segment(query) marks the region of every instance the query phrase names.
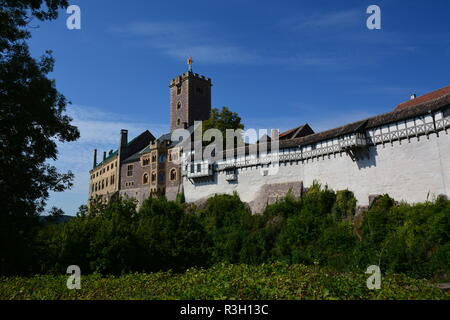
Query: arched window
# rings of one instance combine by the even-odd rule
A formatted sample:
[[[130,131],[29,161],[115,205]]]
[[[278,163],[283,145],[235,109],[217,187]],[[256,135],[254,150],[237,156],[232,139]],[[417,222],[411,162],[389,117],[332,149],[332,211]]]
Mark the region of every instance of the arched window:
[[[152,172],[151,181],[154,182],[156,181],[156,173],[154,172]]]
[[[182,106],[182,103],[180,102],[178,102],[177,107],[178,110],[180,110]]]
[[[148,173],[144,173],[143,178],[143,183],[144,185],[148,184],[149,180],[149,176]]]
[[[181,124],[181,119],[178,119],[177,121],[177,125],[180,126]]]
[[[170,180],[172,181],[176,181],[177,179],[177,171],[176,169],[172,169],[170,172]]]

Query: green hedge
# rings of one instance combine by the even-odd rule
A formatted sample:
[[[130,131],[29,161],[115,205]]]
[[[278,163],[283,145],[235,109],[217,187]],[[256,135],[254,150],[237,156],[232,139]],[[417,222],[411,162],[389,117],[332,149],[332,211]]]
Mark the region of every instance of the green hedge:
[[[41,226],[37,237],[30,239],[30,246],[35,248],[33,258],[28,259],[29,274],[64,274],[68,265],[79,265],[83,273],[120,274],[133,272],[146,273],[171,270],[181,272],[193,267],[207,268],[219,263],[236,264],[267,264],[278,262],[328,267],[340,272],[361,272],[371,265],[379,265],[383,273],[402,273],[414,278],[434,278],[444,281],[450,279],[450,201],[441,198],[421,204],[412,205],[397,203],[387,195],[379,197],[362,216],[355,217],[356,201],[352,192],[345,190],[336,192],[316,183],[299,199],[290,194],[271,205],[260,215],[252,215],[247,205],[242,202],[238,195],[218,195],[209,199],[204,207],[198,208],[182,201],[170,202],[163,198],[147,199],[138,211],[133,200],[119,199],[104,205],[96,199],[91,205],[89,211],[82,211],[80,216],[68,222],[57,225]]]
[[[292,300],[327,299],[331,300],[392,299],[408,300],[413,299],[450,299],[450,295],[434,287],[428,281],[409,278],[403,275],[388,275],[382,278],[381,290],[369,290],[366,286],[367,275],[363,273],[338,273],[311,266],[276,264],[254,266],[248,265],[216,265],[209,269],[190,269],[181,274],[166,272],[147,274],[128,274],[117,277],[111,276],[103,277],[96,274],[81,277],[81,290],[68,290],[66,286],[67,276],[37,276],[29,278],[0,278],[0,299],[43,299],[47,300],[84,299],[93,300],[97,299],[118,300],[138,299],[153,300],[230,300],[234,299],[253,300]]]

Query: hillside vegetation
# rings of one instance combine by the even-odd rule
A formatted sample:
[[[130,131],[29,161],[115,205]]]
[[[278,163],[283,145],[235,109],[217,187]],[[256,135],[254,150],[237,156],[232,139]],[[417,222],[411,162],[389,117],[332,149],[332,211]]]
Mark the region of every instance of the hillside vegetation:
[[[76,299],[93,300],[230,300],[236,299],[247,300],[291,300],[314,299],[328,300],[345,299],[357,300],[364,299],[397,299],[401,300],[420,299],[450,299],[450,295],[430,286],[427,281],[412,279],[402,275],[389,275],[383,278],[381,290],[368,290],[366,286],[366,275],[359,273],[337,273],[310,266],[277,264],[255,266],[245,265],[217,265],[209,269],[190,269],[181,274],[166,272],[147,274],[129,274],[121,276],[102,276],[98,274],[81,277],[81,290],[68,290],[66,286],[67,276],[37,276],[30,278],[0,278],[0,299],[23,299],[72,300]]]
[[[277,262],[327,267],[339,272],[364,272],[369,265],[378,265],[384,274],[401,273],[417,278],[437,278],[445,280],[450,273],[450,201],[440,198],[435,201],[416,205],[398,204],[387,195],[379,197],[362,216],[354,217],[356,201],[351,191],[333,191],[316,184],[300,199],[290,195],[267,208],[262,215],[252,215],[237,195],[219,195],[209,199],[204,209],[178,202],[168,202],[163,198],[147,200],[137,212],[133,200],[119,200],[106,205],[97,200],[93,202],[89,210],[67,223],[47,226],[40,229],[35,241],[36,253],[32,273],[49,273],[64,274],[68,265],[79,265],[83,273],[120,274],[132,272],[146,273],[171,270],[181,272],[193,267],[207,268],[219,263],[256,265]]]

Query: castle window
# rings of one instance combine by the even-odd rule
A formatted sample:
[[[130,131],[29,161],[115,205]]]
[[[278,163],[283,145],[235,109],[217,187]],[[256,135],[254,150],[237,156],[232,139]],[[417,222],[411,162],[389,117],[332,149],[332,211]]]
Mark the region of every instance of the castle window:
[[[127,176],[129,177],[133,176],[133,165],[128,165],[127,168]]]
[[[197,87],[196,90],[196,92],[200,95],[204,95],[204,89],[201,87]]]
[[[115,176],[113,174],[110,178],[110,184],[113,185],[115,181],[113,180],[115,180]]]
[[[92,194],[95,190],[95,186],[96,185],[92,184],[91,192]]]
[[[176,151],[172,151],[170,152],[169,153],[169,161],[177,161],[178,159],[178,152]]]
[[[181,102],[178,102],[177,107],[178,110],[180,110],[182,106]]]
[[[146,173],[144,173],[143,178],[143,184],[145,185],[149,183],[149,175]]]
[[[151,181],[154,182],[156,181],[156,173],[154,172],[152,172]]]
[[[148,166],[150,163],[150,159],[148,158],[144,158],[142,163],[144,167],[145,166]]]
[[[191,164],[190,171],[190,173],[195,173],[195,168],[194,164]]]
[[[110,179],[106,178],[106,184],[105,182],[106,186],[107,188],[108,186],[109,180]]]
[[[197,172],[201,172],[201,164],[197,164]]]
[[[156,162],[156,153],[153,153],[152,156],[152,161],[153,163]]]
[[[114,167],[114,163],[111,164],[111,169],[115,168]]]
[[[178,86],[177,87],[177,95],[180,95],[182,91],[182,86],[180,85]]]
[[[105,180],[102,180],[102,184],[101,189],[103,190],[105,186],[104,181]]]
[[[177,179],[177,173],[176,169],[172,169],[170,172],[170,181],[176,181]]]
[[[177,125],[180,126],[181,124],[181,119],[178,119],[177,121]]]

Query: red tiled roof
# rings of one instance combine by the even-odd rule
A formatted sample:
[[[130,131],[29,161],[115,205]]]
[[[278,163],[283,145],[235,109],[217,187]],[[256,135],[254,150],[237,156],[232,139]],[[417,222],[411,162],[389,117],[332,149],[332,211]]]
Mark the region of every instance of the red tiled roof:
[[[294,128],[279,134],[279,139],[282,140],[287,139],[291,139],[304,136],[311,134],[315,133],[314,132],[308,124],[304,124],[304,125]]]
[[[396,107],[395,111],[401,110],[427,102],[429,102],[442,97],[448,94],[450,94],[450,86],[449,86],[442,88],[433,92],[423,95],[412,100],[407,101],[400,104]]]

